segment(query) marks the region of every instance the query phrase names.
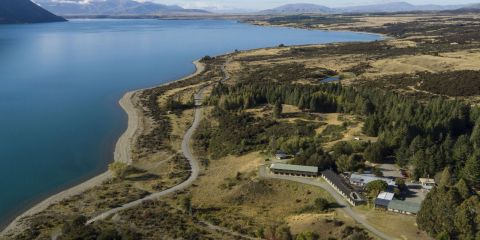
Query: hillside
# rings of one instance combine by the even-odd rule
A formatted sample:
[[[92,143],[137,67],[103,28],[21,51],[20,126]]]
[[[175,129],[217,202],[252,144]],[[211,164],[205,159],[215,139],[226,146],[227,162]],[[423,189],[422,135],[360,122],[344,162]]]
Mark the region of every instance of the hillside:
[[[321,13],[325,14],[328,13],[332,13],[335,11],[334,10],[325,6],[313,4],[303,4],[299,3],[301,4],[289,4],[285,5],[275,8],[263,11],[260,13],[269,14],[285,14],[283,13],[289,14],[293,13],[297,14],[306,13]]]
[[[65,21],[65,19],[57,16],[49,12],[35,4],[29,0],[0,0],[0,24],[23,23],[35,23],[46,22]]]
[[[436,5],[432,4],[428,5],[415,5],[405,2],[391,2],[393,3],[377,4],[374,5],[356,6],[339,9],[340,12],[345,13],[356,13],[379,12],[399,12],[420,11],[431,11],[450,10],[457,9],[462,7],[462,5]]]
[[[187,9],[174,5],[167,5],[150,2],[139,2],[131,0],[107,0],[103,1],[95,0],[86,2],[78,0],[61,1],[47,0],[36,0],[37,3],[46,9],[56,14],[65,16],[72,15],[149,15],[172,14],[204,14],[208,13],[207,11],[194,9]]]
[[[325,6],[313,4],[289,4],[285,5],[275,8],[267,10],[261,11],[261,13],[266,14],[297,14],[312,13],[329,14],[334,13],[338,14],[345,13],[363,13],[386,12],[399,12],[422,11],[433,11],[452,10],[459,9],[467,5],[437,5],[433,4],[427,5],[415,5],[405,2],[391,2],[391,3],[364,5],[355,6],[339,8],[330,8]]]

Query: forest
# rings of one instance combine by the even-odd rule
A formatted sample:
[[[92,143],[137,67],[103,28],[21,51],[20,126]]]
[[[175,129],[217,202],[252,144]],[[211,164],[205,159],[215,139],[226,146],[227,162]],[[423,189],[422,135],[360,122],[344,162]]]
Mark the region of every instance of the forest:
[[[364,133],[370,136],[379,137],[379,141],[372,144],[383,157],[394,156],[398,164],[404,167],[411,166],[413,170],[412,174],[415,178],[433,176],[447,167],[451,167],[454,176],[460,176],[464,173],[465,164],[470,157],[474,156],[480,143],[480,132],[479,109],[460,102],[436,98],[424,104],[419,104],[414,97],[406,96],[374,89],[346,87],[339,84],[324,84],[316,86],[309,86],[273,83],[269,84],[250,82],[244,82],[233,86],[226,86],[220,83],[213,91],[209,103],[216,106],[216,111],[222,113],[213,115],[220,120],[221,124],[240,132],[236,135],[245,145],[266,143],[268,139],[259,142],[251,141],[256,134],[255,132],[246,133],[241,131],[247,124],[240,119],[252,118],[248,121],[258,125],[248,130],[256,129],[260,131],[274,125],[281,125],[272,118],[261,120],[263,126],[242,110],[267,104],[273,105],[277,102],[295,106],[307,112],[331,113],[335,112],[361,115],[365,120]],[[307,137],[309,131],[298,131],[298,133],[290,136]],[[277,131],[272,133],[270,137],[280,138],[285,131]],[[306,150],[301,145],[296,151]],[[231,117],[236,120],[228,120],[227,117]],[[232,141],[227,139],[221,139],[227,141]]]

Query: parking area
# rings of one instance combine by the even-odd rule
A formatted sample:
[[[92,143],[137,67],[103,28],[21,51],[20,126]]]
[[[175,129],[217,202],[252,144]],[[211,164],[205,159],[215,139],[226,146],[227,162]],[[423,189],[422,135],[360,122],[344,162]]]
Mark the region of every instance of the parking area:
[[[407,183],[408,191],[405,201],[410,202],[416,203],[420,204],[425,198],[427,193],[428,192],[423,189],[421,184],[417,183]]]
[[[377,166],[382,172],[384,177],[395,178],[403,178],[399,167],[394,164],[381,164]]]

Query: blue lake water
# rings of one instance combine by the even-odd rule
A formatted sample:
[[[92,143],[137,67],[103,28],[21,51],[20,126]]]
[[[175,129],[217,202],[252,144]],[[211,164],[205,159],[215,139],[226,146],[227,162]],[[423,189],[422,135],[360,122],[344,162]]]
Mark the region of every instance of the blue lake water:
[[[259,27],[230,21],[216,20],[193,21],[189,20],[174,21],[152,20],[74,20],[66,23],[36,24],[32,25],[0,25],[0,225],[9,221],[12,217],[49,195],[87,179],[105,170],[107,165],[112,159],[115,142],[126,127],[126,115],[116,103],[126,91],[155,85],[177,79],[194,71],[192,61],[206,55],[217,55],[237,49],[250,49],[285,44],[289,45],[353,41],[373,41],[381,38],[377,35],[347,32],[328,32],[272,27]]]

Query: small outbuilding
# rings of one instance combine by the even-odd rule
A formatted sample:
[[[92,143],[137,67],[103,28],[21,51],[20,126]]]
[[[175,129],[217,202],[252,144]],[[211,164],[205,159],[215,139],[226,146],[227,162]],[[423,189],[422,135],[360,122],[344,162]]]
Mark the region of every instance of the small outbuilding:
[[[421,184],[423,189],[429,191],[435,186],[435,180],[430,178],[420,178],[419,181]]]
[[[280,151],[278,151],[277,153],[276,151],[275,158],[278,160],[282,160],[289,159],[290,157],[289,155],[284,152]]]
[[[377,197],[374,204],[375,206],[375,208],[388,209],[388,204],[389,206],[390,201],[392,201],[394,197],[394,193],[388,192],[381,192]]]
[[[270,165],[270,170],[275,174],[290,175],[297,176],[314,177],[318,176],[318,171],[319,173],[318,167],[309,166],[295,165],[287,164],[275,163]]]

